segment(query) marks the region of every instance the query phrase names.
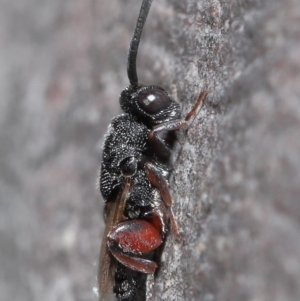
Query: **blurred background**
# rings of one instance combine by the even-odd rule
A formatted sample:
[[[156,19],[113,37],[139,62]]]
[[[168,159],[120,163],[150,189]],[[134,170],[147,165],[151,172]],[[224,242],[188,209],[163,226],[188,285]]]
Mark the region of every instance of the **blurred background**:
[[[120,0],[101,1],[97,0],[19,0],[15,1],[1,0],[0,5],[0,203],[0,288],[1,300],[12,301],[97,300],[92,290],[96,283],[97,264],[103,228],[102,211],[102,199],[100,195],[97,180],[101,158],[101,149],[104,135],[112,117],[120,113],[118,98],[121,91],[128,83],[126,70],[128,49],[135,25],[141,2],[133,0],[126,1]],[[166,15],[155,18],[155,11],[162,6],[158,5],[151,10],[152,20],[148,20],[141,49],[144,53],[139,60],[140,76],[142,80],[157,84],[167,76],[168,70],[162,71],[160,61],[155,65],[148,61],[149,56],[157,56],[157,51],[146,52],[156,35],[148,36],[147,32],[157,31]],[[165,38],[162,32],[160,38]]]
[[[300,293],[300,190],[299,88],[300,72],[300,0],[231,1],[163,0],[154,2],[144,31],[138,59],[138,72],[141,82],[159,84],[170,90],[175,82],[185,112],[205,85],[210,93],[205,107],[191,130],[187,145],[183,152],[173,179],[175,206],[179,224],[185,233],[181,243],[167,245],[161,273],[157,282],[158,300],[300,301]],[[0,283],[0,299],[4,301],[75,301],[96,300],[93,289],[96,284],[97,261],[103,228],[102,201],[97,184],[103,138],[112,117],[120,113],[118,98],[121,91],[128,83],[126,72],[128,48],[140,6],[140,0],[0,0]]]
[[[0,300],[13,301],[95,300],[92,289],[96,284],[97,263],[103,225],[102,216],[102,200],[96,185],[101,158],[101,148],[104,134],[111,118],[120,112],[118,98],[121,89],[127,85],[126,66],[128,46],[139,8],[134,1],[28,0],[4,1],[0,2],[0,165]],[[130,26],[120,26],[120,24],[128,22]]]

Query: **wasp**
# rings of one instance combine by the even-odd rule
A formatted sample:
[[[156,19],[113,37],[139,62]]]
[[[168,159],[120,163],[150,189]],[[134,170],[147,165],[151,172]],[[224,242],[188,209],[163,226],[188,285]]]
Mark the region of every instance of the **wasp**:
[[[181,118],[181,111],[180,106],[167,91],[156,85],[144,85],[138,82],[136,67],[136,61],[141,34],[151,5],[152,0],[143,0],[136,26],[129,50],[127,72],[130,85],[122,91],[119,99],[121,108],[124,113],[114,118],[108,128],[103,148],[103,155],[100,174],[100,190],[105,203],[104,216],[106,225],[100,253],[98,279],[99,301],[108,300],[114,292],[117,301],[141,301],[146,300],[146,287],[147,275],[153,275],[157,269],[163,244],[169,231],[177,235],[178,231],[177,226],[172,210],[172,202],[167,181],[169,174],[169,160],[171,152],[171,146],[167,142],[166,135],[177,130],[187,128],[189,119],[193,116],[207,92],[200,93],[197,102],[185,118]]]

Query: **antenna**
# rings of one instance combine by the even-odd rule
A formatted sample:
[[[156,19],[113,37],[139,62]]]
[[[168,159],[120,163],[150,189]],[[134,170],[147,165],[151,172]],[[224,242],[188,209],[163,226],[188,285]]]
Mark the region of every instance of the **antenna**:
[[[133,87],[138,85],[138,80],[136,68],[136,63],[138,48],[143,28],[147,18],[150,7],[152,3],[152,0],[143,0],[140,10],[138,19],[136,25],[133,37],[131,41],[129,50],[128,59],[127,72],[130,83]]]

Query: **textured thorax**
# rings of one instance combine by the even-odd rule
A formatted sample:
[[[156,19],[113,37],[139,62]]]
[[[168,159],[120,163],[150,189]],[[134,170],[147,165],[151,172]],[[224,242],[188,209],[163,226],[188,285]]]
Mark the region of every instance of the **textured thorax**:
[[[108,129],[103,148],[103,159],[100,176],[100,189],[105,201],[108,201],[109,199],[123,183],[124,177],[120,171],[120,164],[127,158],[133,157],[140,163],[143,157],[149,147],[148,142],[148,134],[149,130],[146,125],[140,122],[131,114],[122,114],[113,119]]]

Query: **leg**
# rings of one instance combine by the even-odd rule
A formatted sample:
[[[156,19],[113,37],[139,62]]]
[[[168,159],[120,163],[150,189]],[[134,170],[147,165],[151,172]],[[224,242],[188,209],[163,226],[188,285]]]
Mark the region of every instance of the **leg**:
[[[153,261],[129,255],[126,254],[109,244],[109,249],[112,254],[117,260],[117,261],[121,263],[125,266],[135,271],[142,272],[140,273],[153,274],[157,268],[157,264]]]
[[[198,108],[207,94],[209,92],[205,91],[202,91],[199,95],[197,100],[196,102],[189,113],[186,115],[185,120],[186,121],[188,121],[196,112]]]
[[[160,191],[161,197],[163,201],[167,208],[169,208],[169,216],[171,221],[173,233],[178,236],[178,229],[177,224],[175,220],[174,215],[171,208],[172,204],[171,196],[169,191],[168,186],[166,181],[159,170],[156,166],[148,162],[148,163],[145,164],[145,168],[146,174],[152,185]]]
[[[188,122],[190,119],[196,112],[208,92],[204,91],[199,94],[199,95],[197,100],[195,104],[192,108],[190,112],[186,115],[185,119],[178,119],[163,123],[157,126],[156,125],[150,133],[149,131],[148,138],[150,143],[156,154],[163,158],[169,158],[171,151],[166,145],[164,141],[159,137],[158,138],[157,134],[165,131],[170,131],[182,129],[188,127]]]
[[[171,131],[176,130],[187,127],[187,123],[185,120],[179,119],[163,123],[157,126],[156,125],[150,133],[149,131],[148,137],[149,141],[152,146],[153,149],[156,154],[163,158],[169,158],[171,151],[166,144],[161,138],[157,136],[157,134],[166,131]]]
[[[148,178],[153,186],[159,190],[163,201],[167,207],[171,207],[172,206],[172,202],[167,183],[160,171],[155,165],[149,162],[148,161],[145,165],[145,171]]]
[[[179,119],[168,121],[154,127],[151,133],[156,134],[160,132],[167,131],[169,131],[181,129],[187,127],[188,125],[187,121],[194,115],[208,92],[206,91],[202,91],[199,95],[196,102],[189,113],[186,115],[185,119]]]
[[[135,254],[142,254],[151,252],[159,246],[162,242],[161,234],[157,231],[156,226],[145,220],[131,220],[120,223],[111,230],[108,235],[108,247],[113,256],[122,264],[136,271],[147,273],[153,273],[158,265],[155,262],[135,256]],[[125,254],[127,253],[133,253],[131,254]]]

